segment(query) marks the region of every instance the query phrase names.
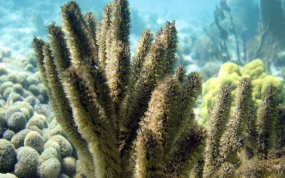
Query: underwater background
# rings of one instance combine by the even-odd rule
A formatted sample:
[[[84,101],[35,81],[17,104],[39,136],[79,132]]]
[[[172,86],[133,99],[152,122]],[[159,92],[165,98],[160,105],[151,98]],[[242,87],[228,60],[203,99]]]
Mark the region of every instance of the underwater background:
[[[179,38],[178,61],[188,67],[190,71],[197,71],[202,72],[203,67],[206,62],[221,62],[220,65],[227,60],[220,56],[219,52],[214,52],[217,54],[211,54],[218,48],[226,48],[220,46],[221,36],[218,25],[216,25],[215,18],[222,18],[219,23],[222,28],[228,31],[226,45],[231,55],[226,57],[232,60],[237,60],[236,46],[235,41],[239,42],[239,52],[244,61],[248,61],[241,55],[252,55],[253,51],[258,47],[257,44],[248,51],[243,50],[246,46],[255,43],[253,39],[262,34],[259,4],[259,0],[252,0],[248,1],[242,0],[227,0],[228,6],[232,9],[230,14],[227,11],[222,12],[228,17],[219,17],[217,7],[223,9],[219,6],[220,1],[211,0],[195,1],[197,0],[181,1],[170,0],[165,3],[158,1],[150,2],[146,1],[130,0],[131,22],[132,27],[130,36],[132,53],[134,52],[136,43],[144,29],[150,29],[152,33],[156,33],[163,25],[165,21],[170,21],[175,20]],[[61,25],[60,12],[60,6],[68,1],[61,0],[53,1],[21,1],[14,0],[10,1],[0,1],[0,15],[1,19],[0,26],[0,48],[13,57],[13,59],[20,60],[28,56],[32,50],[32,46],[29,42],[34,36],[46,40],[47,38],[47,31],[46,26],[52,22]],[[102,9],[109,2],[106,0],[83,0],[78,2],[83,12],[93,11],[97,20],[102,19]],[[281,74],[273,67],[272,72],[281,76]],[[205,71],[207,79],[212,72]],[[233,17],[233,23],[230,22],[230,15]],[[225,49],[218,49],[223,53],[225,53]],[[214,68],[219,68],[216,63]],[[232,31],[235,30],[237,37]],[[205,53],[205,48],[208,48]]]
[[[0,1],[1,32],[1,37],[0,44],[1,48],[6,48],[10,49],[13,55],[18,59],[24,56],[33,47],[28,42],[34,36],[46,39],[47,34],[46,26],[52,22],[56,22],[57,25],[61,25],[60,13],[60,9],[59,7],[68,1],[61,0],[51,1],[53,0],[39,1],[28,0],[24,2],[19,0]],[[162,27],[165,21],[177,20],[177,27],[181,36],[185,34],[188,36],[192,33],[201,33],[203,24],[209,24],[213,19],[213,12],[217,2],[209,0],[199,1],[194,0],[186,1],[180,1],[170,0],[165,3],[162,1],[146,1],[132,0],[130,3],[130,8],[132,17],[132,29],[133,47],[144,29],[149,28],[155,33],[158,29]],[[101,19],[102,11],[103,7],[109,2],[106,0],[82,0],[78,2],[83,12],[94,12],[97,20]]]
[[[247,77],[252,80],[252,90],[253,100],[257,105],[261,104],[268,87],[273,85],[276,89],[277,97],[276,101],[277,105],[285,102],[284,82],[285,76],[285,10],[285,0],[279,1],[257,0],[147,0],[129,0],[129,7],[131,15],[131,29],[130,40],[131,58],[134,58],[138,40],[145,29],[149,29],[154,34],[165,25],[166,21],[175,21],[175,26],[178,32],[178,43],[175,56],[175,66],[182,65],[186,70],[186,74],[197,72],[201,74],[203,86],[193,110],[199,125],[204,126],[216,102],[220,88],[225,85],[230,85],[232,95],[236,95],[241,78]],[[70,1],[64,0],[0,0],[0,159],[0,177],[80,177],[78,172],[77,153],[55,118],[51,108],[47,90],[44,84],[36,60],[32,43],[34,37],[48,41],[47,26],[53,22],[58,26],[62,26],[60,6]],[[93,12],[97,21],[102,19],[103,8],[108,4],[109,0],[77,0],[83,13]],[[233,110],[236,104],[231,104],[229,107]],[[53,173],[44,171],[55,169]],[[233,96],[232,101],[237,100]],[[30,169],[26,169],[28,163]]]

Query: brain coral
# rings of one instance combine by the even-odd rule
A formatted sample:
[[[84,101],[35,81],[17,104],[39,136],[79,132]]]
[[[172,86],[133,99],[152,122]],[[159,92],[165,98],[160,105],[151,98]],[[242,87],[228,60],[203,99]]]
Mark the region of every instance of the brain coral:
[[[198,122],[203,125],[205,123],[208,116],[208,113],[214,105],[218,92],[222,86],[227,85],[231,87],[232,93],[231,91],[232,97],[235,97],[236,89],[237,91],[237,86],[240,80],[245,77],[250,78],[252,81],[253,91],[252,96],[253,94],[253,99],[257,105],[261,102],[261,98],[265,91],[268,86],[273,85],[277,88],[278,97],[278,103],[282,103],[284,100],[284,93],[282,79],[270,75],[266,75],[265,66],[261,60],[257,59],[252,61],[246,65],[242,68],[235,64],[230,62],[223,64],[220,70],[217,78],[212,78],[208,80],[204,84],[202,92],[203,98],[202,105],[201,103],[200,110],[201,118]],[[232,108],[234,105],[234,101],[233,103]]]

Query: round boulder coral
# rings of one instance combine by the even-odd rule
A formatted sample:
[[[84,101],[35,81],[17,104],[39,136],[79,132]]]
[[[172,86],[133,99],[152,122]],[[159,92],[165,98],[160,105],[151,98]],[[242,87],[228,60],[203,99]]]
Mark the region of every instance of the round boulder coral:
[[[7,129],[9,130],[6,130],[3,134],[3,138],[10,141],[15,134],[15,132],[11,130]]]
[[[66,157],[71,156],[71,155],[73,152],[73,148],[72,146],[66,138],[60,135],[56,135],[52,137],[48,140],[50,141],[54,141],[58,143],[60,147],[61,152],[61,156],[62,158]]]
[[[37,171],[38,171],[38,175],[42,178],[57,178],[60,172],[61,168],[60,161],[59,163],[58,157],[58,153],[56,149],[52,147],[45,149],[42,153],[39,158],[39,165]]]
[[[6,111],[2,108],[0,108],[0,127],[4,127],[6,121],[5,120]]]
[[[3,96],[2,94],[3,99],[7,100],[9,96],[13,89],[12,87],[8,87],[8,89],[7,87],[3,93]]]
[[[16,134],[12,137],[11,142],[15,147],[16,149],[24,145],[24,140],[26,136],[31,130],[27,129],[23,129],[25,130],[22,130]]]
[[[37,102],[35,97],[33,96],[28,96],[23,100],[32,106],[34,107],[36,105],[36,101]]]
[[[6,111],[6,115],[5,116],[6,122],[11,116],[12,115],[17,112],[21,112],[21,111],[20,107],[16,106],[10,106]]]
[[[34,149],[30,147],[24,147],[20,149],[17,155],[18,162],[17,163],[15,166],[15,172],[18,177],[21,178],[36,177],[37,175],[37,168],[39,155],[37,151]]]
[[[25,138],[24,142],[24,146],[28,146],[34,148],[39,154],[42,153],[44,145],[44,141],[42,137],[39,133],[35,131],[32,131],[28,133]]]
[[[28,90],[36,96],[40,94],[39,88],[35,85],[33,84],[29,86]]]
[[[21,84],[25,89],[28,85],[29,84],[27,80],[28,74],[24,72],[21,72],[17,74],[16,77],[16,83],[17,83]]]
[[[41,164],[40,165],[38,169],[38,173],[41,178],[57,178],[60,172],[61,168],[59,160],[55,158],[51,158],[47,160]]]
[[[6,68],[4,67],[0,67],[0,76],[8,74],[8,72]]]
[[[9,103],[9,105],[10,105],[18,101],[23,101],[23,98],[20,94],[12,92],[13,93],[10,93],[7,99],[7,103]]]
[[[27,128],[31,126],[36,126],[40,129],[42,130],[43,128],[47,128],[48,126],[48,124],[46,120],[46,117],[42,115],[38,115],[34,116],[30,119],[26,125]]]
[[[28,110],[31,117],[32,116],[34,115],[34,108],[29,104],[25,102],[17,101],[19,102],[14,103],[14,106],[17,106],[21,108],[22,110],[24,108]]]
[[[57,151],[57,155],[59,160],[61,160],[61,152],[60,147],[58,143],[54,141],[47,141],[44,146],[44,153],[46,149],[53,148]]]
[[[5,110],[1,108],[0,109],[0,135],[2,135],[4,130],[4,127],[6,123],[5,116]]]
[[[0,93],[3,94],[3,92],[7,89],[5,88],[12,87],[13,87],[14,83],[13,83],[9,81],[5,82],[0,85]]]
[[[13,132],[17,132],[25,128],[26,123],[27,121],[26,122],[26,117],[20,112],[15,112],[15,113],[11,115],[11,116],[8,120],[7,125],[8,123],[8,127],[9,129],[15,131]]]
[[[15,84],[13,87],[13,92],[20,94],[22,96],[23,96],[25,92],[24,89],[21,84]]]
[[[8,141],[5,139],[0,139],[0,172],[5,172],[12,171],[16,162],[16,154],[14,146],[12,145],[10,141]]]
[[[66,157],[62,159],[61,164],[61,172],[71,176],[72,175],[75,173],[76,167],[76,159],[72,157]]]
[[[39,158],[39,164],[41,164],[47,160],[51,158],[55,158],[58,159],[59,157],[58,152],[55,148],[51,147],[50,147],[46,149],[42,152],[42,153]]]

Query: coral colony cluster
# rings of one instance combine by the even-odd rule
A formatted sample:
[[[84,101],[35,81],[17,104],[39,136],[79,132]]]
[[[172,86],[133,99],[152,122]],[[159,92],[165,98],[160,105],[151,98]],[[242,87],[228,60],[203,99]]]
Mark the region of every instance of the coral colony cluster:
[[[193,72],[187,75],[185,69],[181,66],[174,68],[177,43],[177,32],[174,22],[167,22],[154,36],[149,30],[145,30],[139,39],[133,60],[131,58],[129,37],[130,33],[130,19],[129,4],[127,0],[114,0],[104,8],[102,20],[96,22],[93,13],[82,14],[78,5],[74,0],[61,6],[63,27],[58,26],[54,23],[48,26],[49,42],[34,38],[33,43],[36,59],[41,76],[36,72],[31,78],[22,73],[11,74],[4,68],[0,68],[0,92],[1,96],[0,123],[0,178],[58,178],[113,178],[120,177],[124,178],[205,177],[282,177],[285,173],[285,119],[284,92],[282,80],[266,74],[263,62],[257,59],[243,67],[230,62],[224,64],[217,77],[209,79],[202,88],[202,77],[197,73]],[[200,108],[201,118],[195,120],[195,104],[201,91],[204,97]],[[39,107],[39,103],[49,103],[54,114],[47,114],[47,110]],[[34,70],[31,66],[26,70]]]

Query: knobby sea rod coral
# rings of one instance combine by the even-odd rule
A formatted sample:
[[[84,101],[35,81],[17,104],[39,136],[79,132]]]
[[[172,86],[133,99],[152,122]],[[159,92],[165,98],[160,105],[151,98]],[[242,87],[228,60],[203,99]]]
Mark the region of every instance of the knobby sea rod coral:
[[[260,106],[257,108],[252,98],[252,87],[251,80],[247,78],[243,78],[239,83],[238,90],[235,97],[235,107],[231,115],[230,112],[232,96],[230,86],[225,86],[221,88],[215,105],[212,110],[211,115],[205,125],[207,131],[206,148],[202,158],[198,161],[197,165],[191,174],[191,177],[243,177],[247,178],[276,177],[284,175],[285,171],[285,148],[284,144],[285,134],[285,111],[283,105],[277,106],[277,89],[272,85],[267,88]]]
[[[164,177],[259,177],[282,175],[285,171],[285,107],[276,105],[276,88],[272,86],[268,87],[258,110],[252,99],[252,87],[250,78],[243,78],[240,82],[235,100],[235,108],[231,115],[230,109],[232,100],[231,91],[231,86],[223,86],[204,128],[198,125],[194,119],[193,107],[201,88],[201,77],[196,73],[192,73],[186,76],[185,71],[182,67],[173,68],[177,43],[177,33],[174,23],[167,22],[165,26],[158,31],[155,38],[148,29],[143,32],[138,44],[133,60],[131,61],[129,37],[130,31],[130,16],[127,0],[116,0],[106,6],[103,13],[103,19],[96,24],[93,13],[88,13],[83,16],[77,3],[72,1],[62,6],[63,29],[52,24],[48,28],[50,44],[35,38],[33,42],[35,53],[44,84],[47,88],[53,110],[60,125],[76,149],[80,165],[84,169],[83,173],[77,172],[76,177],[96,177],[100,178],[113,177],[147,177],[151,178]]]
[[[144,31],[138,43],[133,62],[131,61],[129,36],[130,32],[130,15],[127,0],[116,0],[104,7],[103,19],[96,24],[93,13],[88,13],[83,16],[77,3],[72,1],[62,6],[63,29],[53,24],[48,26],[50,44],[35,38],[33,42],[35,53],[43,81],[48,90],[52,108],[59,123],[78,152],[79,163],[83,164],[85,176],[102,178],[111,177],[187,177],[190,171],[194,166],[203,151],[205,134],[201,126],[198,126],[194,120],[193,106],[201,88],[201,77],[196,73],[192,73],[186,76],[183,67],[178,67],[173,71],[174,60],[177,43],[177,33],[174,22],[166,22],[165,26],[158,31],[155,39],[148,29]]]

